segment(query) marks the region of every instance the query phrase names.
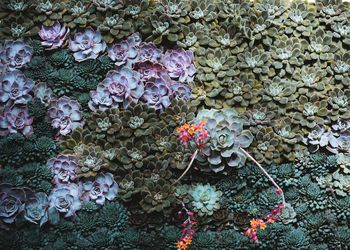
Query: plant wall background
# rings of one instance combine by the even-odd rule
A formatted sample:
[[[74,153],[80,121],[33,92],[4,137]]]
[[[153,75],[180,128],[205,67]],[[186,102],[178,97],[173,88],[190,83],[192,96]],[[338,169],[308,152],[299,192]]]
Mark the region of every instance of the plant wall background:
[[[190,249],[347,249],[349,236],[350,196],[350,89],[350,14],[348,5],[337,0],[317,1],[314,6],[297,0],[289,4],[276,0],[249,1],[121,0],[87,1],[3,0],[0,6],[0,214],[0,245],[6,249],[174,249],[180,235],[181,221],[176,217],[183,203],[196,213],[196,234]],[[253,243],[241,233],[248,228],[250,219],[265,215],[280,199],[266,177],[232,144],[233,140],[253,155],[280,184],[290,205],[283,213],[280,220],[259,232],[259,242]],[[194,166],[178,184],[173,185],[190,161],[193,150],[182,145],[174,132],[176,128],[195,119],[211,120],[209,150],[197,156]]]

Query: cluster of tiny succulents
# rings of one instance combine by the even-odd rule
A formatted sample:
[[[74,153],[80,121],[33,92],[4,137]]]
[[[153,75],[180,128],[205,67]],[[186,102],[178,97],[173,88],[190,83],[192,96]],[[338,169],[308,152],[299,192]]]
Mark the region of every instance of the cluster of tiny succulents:
[[[209,249],[348,249],[350,234],[350,90],[350,20],[350,5],[339,0],[320,0],[313,4],[297,0],[287,4],[281,0],[242,1],[206,0],[71,0],[2,0],[0,5],[0,246],[5,249]]]

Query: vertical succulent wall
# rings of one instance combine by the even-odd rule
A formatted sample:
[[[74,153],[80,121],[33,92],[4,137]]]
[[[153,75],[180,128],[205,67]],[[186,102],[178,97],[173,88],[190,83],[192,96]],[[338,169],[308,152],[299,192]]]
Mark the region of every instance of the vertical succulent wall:
[[[0,4],[0,244],[7,249],[175,249],[181,228],[177,213],[184,204],[196,213],[196,234],[189,249],[347,249],[350,235],[350,136],[349,131],[350,5],[339,0],[322,0],[312,4],[296,0],[288,4],[278,0],[245,1],[125,0],[83,0],[65,1],[43,0],[3,0]],[[279,221],[259,232],[259,242],[252,243],[243,233],[248,227],[251,219],[265,215],[280,199],[266,177],[243,154],[240,147],[246,150],[270,172],[283,189],[288,204]],[[194,148],[182,146],[174,131],[184,123],[205,120],[210,137],[205,149],[194,161],[194,165],[180,183],[173,184],[190,162]]]

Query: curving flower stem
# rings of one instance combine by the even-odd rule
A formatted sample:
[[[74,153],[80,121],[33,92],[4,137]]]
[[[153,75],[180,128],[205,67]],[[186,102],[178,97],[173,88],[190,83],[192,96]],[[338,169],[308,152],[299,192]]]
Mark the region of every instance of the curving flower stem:
[[[283,190],[279,187],[279,186],[275,181],[261,165],[246,151],[241,147],[240,146],[240,150],[250,159],[258,166],[261,170],[269,179],[277,189],[278,190],[280,190],[280,194],[282,198],[283,206],[284,208],[286,204]]]
[[[199,151],[199,149],[196,149],[196,150],[192,156],[192,158],[189,164],[183,173],[173,184],[174,185],[182,179],[186,174],[188,172],[194,161],[194,160],[196,157]]]

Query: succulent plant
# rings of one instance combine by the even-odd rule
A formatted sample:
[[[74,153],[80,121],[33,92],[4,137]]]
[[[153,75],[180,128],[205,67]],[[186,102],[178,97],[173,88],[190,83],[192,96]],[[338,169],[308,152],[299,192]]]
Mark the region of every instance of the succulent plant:
[[[280,147],[281,140],[278,135],[276,135],[272,128],[273,127],[265,127],[260,129],[256,133],[252,147],[252,149],[253,157],[259,162],[267,164],[276,163],[281,163],[282,159],[282,158]]]
[[[83,127],[84,121],[80,110],[81,108],[80,104],[74,100],[73,100],[66,96],[60,98],[51,102],[48,110],[48,114],[52,121],[51,126],[55,128],[59,129],[59,134],[63,135],[67,135],[69,133],[73,130],[79,127]]]
[[[345,174],[349,174],[350,172],[350,154],[346,153],[339,153],[336,155],[337,159],[337,163],[341,169],[339,170]]]
[[[56,20],[52,26],[48,26],[42,25],[41,29],[38,34],[41,38],[43,40],[40,44],[48,50],[55,49],[56,49],[61,47],[65,45],[70,30],[65,25],[61,25],[60,22],[57,21]]]
[[[193,81],[194,76],[196,72],[196,70],[194,64],[194,59],[193,52],[191,51],[186,51],[182,49],[178,49],[174,50],[167,50],[161,60],[162,63],[167,70],[170,77],[174,79],[178,80],[182,82],[189,82]]]
[[[216,191],[216,188],[208,184],[204,185],[203,184],[199,184],[197,185],[192,187],[188,192],[190,194],[191,198],[191,204],[194,210],[199,216],[212,215],[213,215],[214,212],[220,208],[220,202],[222,194],[222,192],[220,191]]]
[[[329,91],[329,95],[328,102],[332,107],[332,111],[331,113],[332,117],[335,117],[331,120],[346,119],[350,118],[350,113],[349,115],[348,109],[350,98],[350,93],[348,90],[344,90],[344,91],[338,88],[334,88],[333,90]],[[336,114],[334,113],[338,114],[340,115],[334,115]]]
[[[247,44],[243,42],[243,37],[240,30],[235,26],[237,25],[231,24],[223,23],[219,30],[216,29],[208,31],[209,39],[211,39],[207,42],[204,41],[209,40],[204,38],[205,37],[202,33],[198,33],[201,34],[199,38],[199,43],[205,45],[208,43],[209,47],[217,48],[230,49],[231,53],[235,55],[244,51],[244,50],[247,46]],[[200,31],[205,31],[205,28],[202,28],[199,26]]]
[[[246,157],[244,153],[239,148],[247,148],[252,142],[253,136],[249,130],[243,130],[243,119],[239,117],[239,116],[234,109],[227,109],[217,110],[213,109],[209,110],[204,110],[200,110],[196,118],[197,121],[206,120],[206,128],[208,131],[210,136],[209,145],[203,149],[203,155],[198,154],[197,160],[205,164],[208,161],[210,169],[216,172],[223,171],[226,165],[232,167],[240,167],[245,163]]]
[[[316,3],[316,5],[318,12],[320,22],[322,22],[326,24],[333,24],[339,22],[340,22],[346,19],[345,15],[346,7],[342,2],[343,1],[335,0],[321,0]]]
[[[118,194],[121,199],[125,201],[129,201],[131,200],[133,195],[139,193],[142,189],[144,186],[144,179],[142,174],[140,170],[132,170],[132,172],[127,174],[124,176],[117,178],[119,186],[119,190]]]
[[[247,110],[244,114],[244,118],[246,123],[250,128],[251,131],[254,131],[256,127],[257,128],[265,127],[271,125],[274,117],[276,117],[276,112],[273,110],[269,110],[267,106],[266,105],[262,105],[258,103],[259,104],[254,105],[254,108],[250,109]]]
[[[122,0],[93,0],[93,4],[96,6],[97,10],[102,11],[112,10],[114,11],[119,9],[123,7],[124,3],[124,1]]]
[[[130,67],[138,54],[138,51],[134,44],[132,44],[125,40],[123,40],[116,44],[114,44],[110,47],[108,49],[108,55],[111,60],[115,62],[115,65],[120,66],[124,65]]]
[[[337,171],[332,174],[332,179],[333,179],[332,183],[332,187],[333,187],[335,193],[340,196],[344,196],[342,197],[349,195],[350,191],[350,176],[339,173],[339,171]]]
[[[162,49],[157,48],[155,44],[150,42],[151,43],[142,42],[139,46],[138,50],[137,59],[135,59],[139,62],[149,61],[154,62],[159,62],[161,58],[162,54]]]
[[[350,30],[349,23],[345,21],[341,21],[343,22],[334,22],[331,26],[332,31],[333,29],[333,37],[337,38],[341,38],[341,40],[344,44],[349,45],[350,43]]]
[[[309,53],[306,53],[306,58],[317,59],[325,61],[333,60],[334,58],[334,53],[338,50],[338,46],[336,44],[332,43],[332,33],[330,32],[326,32],[322,29],[320,28],[316,30],[314,35],[310,36],[310,44],[308,48]]]
[[[168,107],[169,107],[171,103],[170,99],[172,95],[171,89],[169,87],[167,81],[163,78],[154,78],[156,79],[151,79],[146,82],[145,85],[144,92],[141,98],[141,102],[142,101],[150,106],[156,110],[163,111]]]
[[[35,85],[33,91],[34,93],[34,97],[40,100],[42,104],[43,104],[47,107],[55,97],[51,88],[48,87],[46,83],[40,82]]]
[[[42,192],[39,192],[34,194],[34,196],[29,198],[27,202],[26,200],[24,211],[25,212],[24,217],[26,220],[36,224],[39,224],[41,226],[47,222],[48,220],[48,216],[47,209],[49,205],[48,200],[48,198],[46,194]]]
[[[191,7],[190,8],[190,3],[183,0],[177,0],[173,1],[167,0],[162,0],[156,5],[157,11],[160,15],[169,16],[178,24],[184,23],[188,23],[190,20],[188,13],[190,11]]]
[[[100,111],[105,111],[109,109],[110,108],[116,108],[118,105],[114,103],[111,94],[108,89],[104,86],[100,84],[96,89],[95,91],[90,91],[90,100],[88,103],[89,108],[93,111],[95,112],[99,110]]]
[[[171,92],[175,98],[177,98],[182,99],[187,101],[190,100],[192,89],[189,85],[179,82],[175,82],[170,85],[170,88]]]
[[[57,2],[53,0],[37,0],[35,6],[35,11],[36,9],[37,16],[35,20],[47,26],[51,26],[54,22],[54,21],[62,19],[63,12],[65,11],[65,3],[63,2]]]
[[[6,68],[11,71],[16,69],[20,69],[22,68],[30,62],[32,58],[33,52],[32,48],[22,41],[21,40],[18,40],[14,41],[6,41],[1,51],[0,52],[0,60],[1,64],[5,65]]]
[[[316,152],[320,147],[324,147],[331,152],[333,152],[335,147],[336,148],[338,144],[337,139],[333,133],[333,132],[328,129],[327,130],[324,126],[316,125],[309,133],[307,137],[307,144],[311,145],[310,151],[312,152]]]
[[[321,68],[320,64],[316,64],[312,66],[305,66],[305,65],[300,68],[296,68],[294,72],[292,77],[297,81],[298,81],[298,92],[301,94],[305,94],[309,96],[312,95],[311,89],[315,89],[316,90],[320,93],[324,93],[330,89],[332,83],[332,79],[329,77],[327,77],[327,71]]]
[[[290,8],[288,12],[288,16],[284,21],[285,28],[284,32],[288,35],[292,34],[297,37],[302,36],[300,35],[306,36],[310,36],[314,28],[318,27],[318,21],[315,17],[315,13],[311,11],[310,12],[306,3],[301,1],[299,1],[291,3]]]
[[[143,61],[135,63],[133,68],[140,74],[140,77],[141,81],[145,81],[149,80],[153,78],[159,78],[165,76],[169,77],[166,70],[164,66],[160,63],[149,61]]]
[[[225,89],[219,94],[225,98],[225,104],[229,107],[235,107],[238,112],[243,112],[245,107],[249,106],[251,104],[256,104],[261,98],[261,90],[255,83],[255,78],[253,73],[246,73],[244,74],[240,74],[239,78],[237,77],[224,84]]]
[[[277,19],[286,11],[287,7],[285,3],[283,1],[279,0],[263,0],[263,1],[256,3],[256,5],[255,6],[258,11],[262,13],[265,12],[268,14],[268,18],[272,20]]]
[[[177,43],[178,46],[185,49],[189,49],[193,51],[195,51],[201,43],[203,45],[208,44],[209,40],[208,34],[210,30],[209,27],[206,26],[200,23],[196,22],[197,23],[192,23],[185,25],[181,24],[181,29],[183,34],[183,38],[178,40]]]
[[[82,196],[82,200],[86,201],[91,200],[95,201],[98,205],[104,205],[106,199],[110,201],[114,200],[116,198],[118,191],[118,185],[114,180],[113,175],[110,173],[106,173],[104,174],[100,174],[96,176],[94,180],[90,180],[82,181],[79,183],[81,190]]]
[[[347,52],[343,53],[339,50],[338,52],[334,54],[334,59],[328,67],[327,70],[331,75],[334,75],[335,80],[340,82],[346,86],[349,86],[350,82],[349,72],[350,66],[350,53]]]
[[[79,32],[74,35],[74,39],[69,41],[69,49],[74,52],[73,55],[76,61],[81,62],[90,59],[96,59],[99,55],[100,54],[105,51],[106,47],[106,43],[102,40],[101,34],[99,32],[95,32],[92,28],[87,28],[83,32]]]
[[[293,74],[295,67],[303,65],[304,61],[304,50],[307,48],[308,44],[306,40],[298,38],[288,38],[285,34],[278,38],[280,39],[275,40],[273,47],[272,45],[272,50],[271,55],[274,60],[272,64],[276,70],[281,70],[282,72],[285,68],[286,73]],[[280,73],[281,77],[283,74]]]
[[[56,185],[73,182],[77,179],[76,169],[78,164],[78,162],[77,158],[73,155],[65,155],[61,154],[57,156],[48,160],[47,164],[49,169],[53,175],[53,180]]]
[[[238,58],[240,62],[238,67],[244,70],[245,69],[251,69],[254,73],[259,74],[267,74],[269,69],[268,70],[268,65],[267,63],[269,59],[270,55],[261,48],[257,47],[255,47],[250,51],[246,51],[243,53],[238,55]]]
[[[141,191],[142,199],[140,202],[142,209],[148,214],[155,211],[158,212],[162,212],[166,208],[170,207],[175,200],[174,189],[176,188],[169,182],[161,179],[156,182],[148,181],[145,186],[145,188]]]
[[[1,135],[6,135],[9,133],[16,133],[20,132],[21,133],[27,137],[33,133],[33,129],[32,124],[33,120],[34,119],[29,116],[29,112],[27,108],[15,105],[12,105],[10,108],[7,104],[7,106],[1,115],[1,111],[0,113],[0,129]]]
[[[293,122],[309,128],[313,128],[317,125],[322,125],[328,123],[326,118],[328,114],[327,105],[327,100],[321,99],[316,93],[309,98],[303,95],[297,101],[293,102],[292,106],[296,108],[300,112],[290,113]]]
[[[82,27],[86,27],[87,24],[92,22],[95,20],[96,16],[94,13],[95,9],[91,7],[91,2],[86,0],[73,0],[68,3],[65,4],[66,10],[64,13],[65,14],[62,19],[71,29],[75,28],[78,26]]]
[[[140,75],[135,71],[127,67],[123,67],[120,71],[110,71],[107,75],[103,82],[99,84],[98,88],[104,88],[104,92],[108,92],[114,103],[122,105],[125,109],[132,102],[137,102],[142,95],[144,91],[144,87],[140,79]],[[95,91],[91,91],[91,96],[93,97]]]
[[[296,92],[297,88],[297,82],[287,78],[281,78],[277,76],[272,79],[269,79],[264,82],[264,91],[263,100],[266,101],[270,101],[274,100],[276,102],[280,104],[286,104],[291,101],[295,100],[296,96],[293,94]]]
[[[13,185],[2,183],[4,184],[0,184],[0,219],[5,223],[9,223],[7,224],[13,223],[18,215],[23,211],[25,206],[25,202],[27,201],[27,196],[30,196],[31,191],[28,189],[23,189],[12,186]]]
[[[54,225],[58,224],[59,220],[59,213],[63,213],[65,218],[70,217],[75,217],[77,212],[81,207],[80,195],[79,188],[76,184],[72,183],[67,184],[62,184],[58,186],[52,190],[49,196],[49,205],[48,214],[50,223]]]
[[[216,11],[216,5],[211,2],[211,1],[206,0],[204,1],[192,1],[191,4],[191,10],[189,13],[189,15],[192,19],[197,20],[203,19],[207,22],[213,21],[217,16],[218,15]]]
[[[18,70],[13,70],[15,71],[10,71],[1,75],[0,76],[0,103],[4,103],[9,102],[16,104],[26,104],[31,101],[32,97],[29,93],[34,88],[34,82],[30,79],[25,77],[25,75]]]

